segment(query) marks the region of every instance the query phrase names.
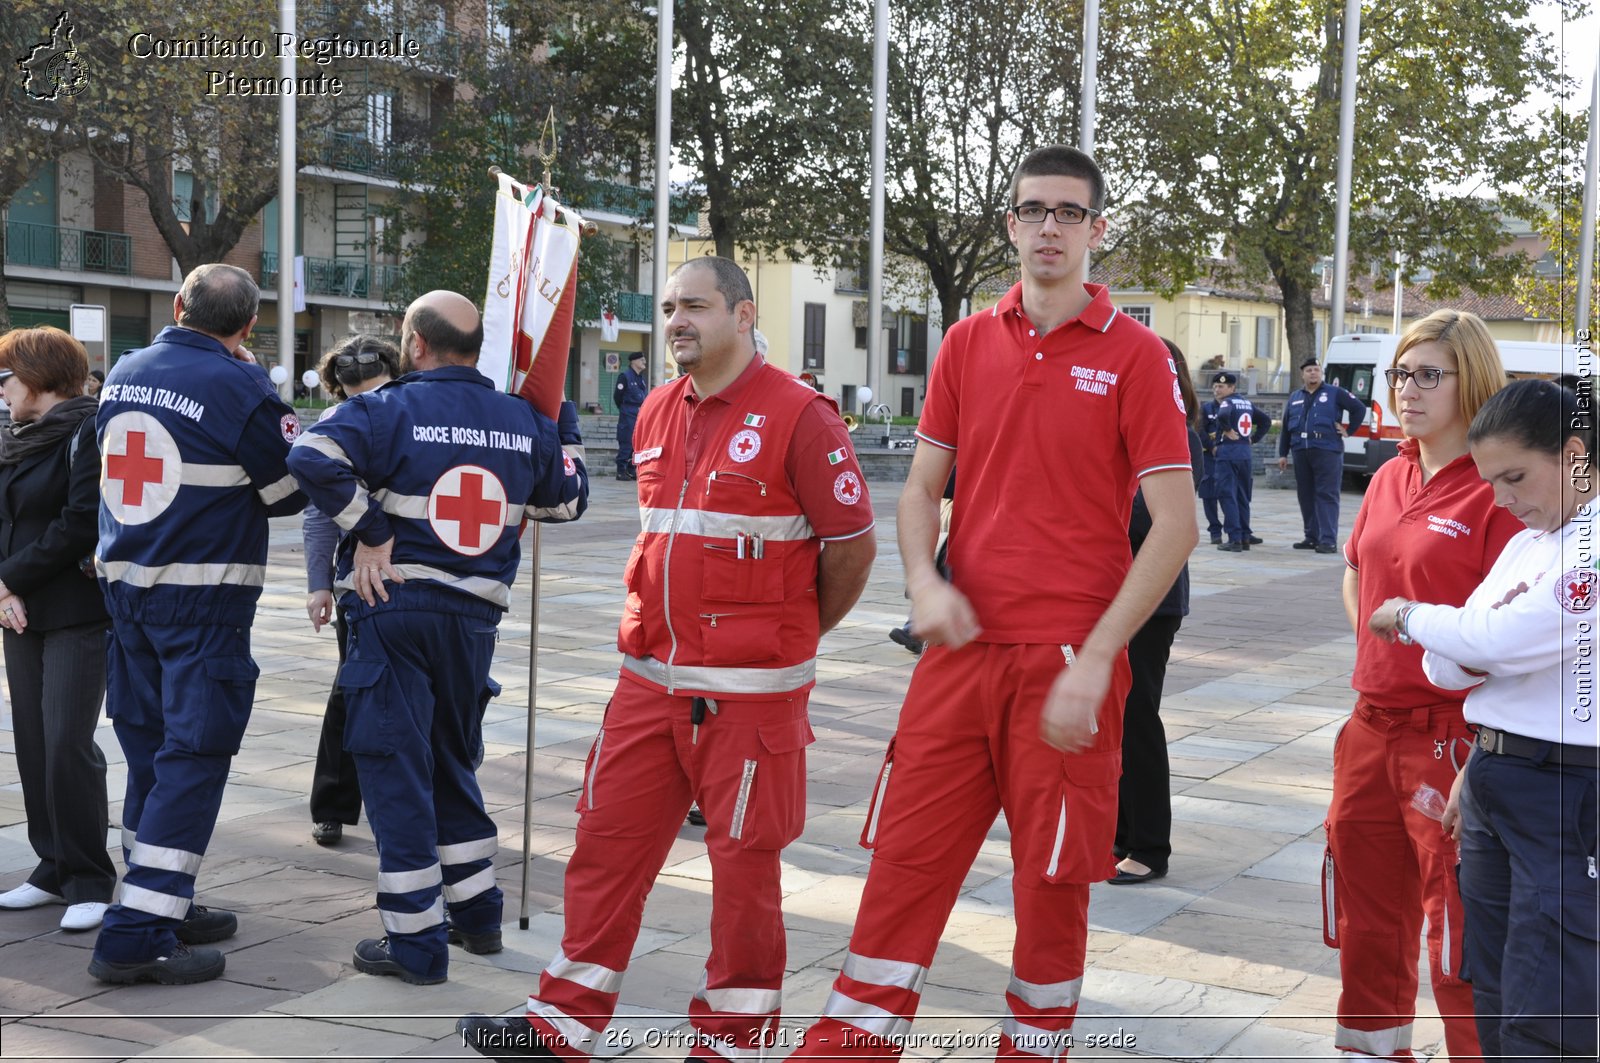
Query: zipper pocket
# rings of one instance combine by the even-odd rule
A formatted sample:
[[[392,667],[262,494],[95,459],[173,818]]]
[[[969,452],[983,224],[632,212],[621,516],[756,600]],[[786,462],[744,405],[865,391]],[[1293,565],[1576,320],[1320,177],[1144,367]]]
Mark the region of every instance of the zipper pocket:
[[[730,470],[712,470],[708,475],[705,494],[709,496],[713,484],[720,479],[724,482],[733,481],[740,481],[758,486],[761,497],[767,497],[767,484],[763,481],[750,475]]]

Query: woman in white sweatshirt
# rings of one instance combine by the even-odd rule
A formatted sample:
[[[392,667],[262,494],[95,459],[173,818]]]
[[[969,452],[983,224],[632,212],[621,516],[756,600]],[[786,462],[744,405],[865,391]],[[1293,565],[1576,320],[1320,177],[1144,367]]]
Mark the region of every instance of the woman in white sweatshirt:
[[[1461,845],[1461,893],[1466,913],[1465,952],[1484,1060],[1596,1059],[1600,1002],[1600,821],[1596,821],[1600,749],[1596,595],[1600,524],[1596,519],[1595,420],[1590,377],[1583,377],[1577,392],[1547,381],[1525,380],[1509,384],[1480,410],[1469,431],[1469,446],[1482,478],[1492,486],[1497,501],[1528,526],[1510,541],[1479,587],[1460,608],[1390,599],[1373,614],[1368,625],[1382,637],[1419,643],[1428,679],[1440,687],[1471,690],[1464,704],[1465,718],[1476,731],[1475,749],[1455,782],[1443,819]]]

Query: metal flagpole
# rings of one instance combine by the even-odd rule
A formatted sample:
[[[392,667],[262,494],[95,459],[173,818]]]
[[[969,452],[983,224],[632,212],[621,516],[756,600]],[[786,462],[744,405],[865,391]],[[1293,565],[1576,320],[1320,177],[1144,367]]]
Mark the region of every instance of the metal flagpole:
[[[290,394],[298,375],[294,371],[294,300],[296,216],[297,98],[293,92],[285,92],[280,97],[278,228],[278,360],[290,374]],[[286,40],[292,40],[296,31],[296,0],[280,0],[279,11],[280,31]],[[280,59],[280,78],[294,79],[296,50],[286,49]]]
[[[518,927],[523,930],[529,929],[529,883],[531,864],[531,837],[538,674],[537,657],[540,643],[542,548],[542,529],[538,521],[531,521],[529,556],[531,561],[530,598],[530,645],[528,665],[528,690],[520,897]],[[539,143],[539,153],[542,165],[542,182],[544,194],[553,197],[552,167],[557,155],[557,136],[554,111],[551,106]],[[515,306],[516,322],[520,328],[520,298]]]
[[[1579,246],[1578,273],[1574,330],[1590,329],[1590,306],[1592,291],[1596,233],[1597,156],[1600,152],[1600,65],[1596,66],[1591,94],[1585,174],[1585,178]]]
[[[652,302],[658,309],[667,281],[669,251],[672,81],[674,0],[658,0],[657,49],[656,138]],[[664,321],[657,312],[653,312],[649,364],[649,386],[660,384],[665,378],[665,346]]]
[[[1342,69],[1339,152],[1337,170],[1337,196],[1333,286],[1329,338],[1343,334],[1348,265],[1349,210],[1351,194],[1355,101],[1360,30],[1360,0],[1346,0]],[[1323,352],[1315,352],[1320,359]]]
[[[1084,19],[1084,43],[1082,57],[1082,73],[1080,93],[1080,127],[1079,148],[1086,154],[1093,155],[1097,100],[1098,17],[1099,11],[1099,0],[1085,0]],[[1092,254],[1086,249],[1083,266],[1083,280],[1087,282],[1090,277]]]
[[[882,335],[884,258],[888,55],[888,0],[875,0],[872,99],[869,256],[867,348],[864,382],[878,400],[884,401],[876,374],[881,375],[885,354]]]

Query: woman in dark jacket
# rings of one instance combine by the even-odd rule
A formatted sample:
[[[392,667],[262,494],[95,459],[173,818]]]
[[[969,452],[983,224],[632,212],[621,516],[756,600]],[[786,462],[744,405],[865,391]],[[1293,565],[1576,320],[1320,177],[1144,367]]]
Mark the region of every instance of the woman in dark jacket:
[[[17,755],[30,841],[40,860],[26,883],[0,895],[0,910],[66,904],[62,929],[87,930],[98,926],[111,897],[117,874],[107,851],[106,761],[93,738],[104,695],[108,616],[91,560],[97,537],[100,462],[95,423],[96,400],[83,394],[89,364],[82,344],[57,328],[16,329],[0,337],[0,391],[14,423],[0,432],[0,613]]]

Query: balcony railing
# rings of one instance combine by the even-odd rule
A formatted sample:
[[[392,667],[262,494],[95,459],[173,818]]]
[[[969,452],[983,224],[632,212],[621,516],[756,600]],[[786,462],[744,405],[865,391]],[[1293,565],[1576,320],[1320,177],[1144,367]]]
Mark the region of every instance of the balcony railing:
[[[127,276],[131,273],[131,238],[126,234],[95,230],[87,230],[19,221],[7,221],[5,261],[9,264],[81,272],[97,272]]]
[[[640,219],[652,219],[654,210],[654,193],[652,189],[615,182],[595,181],[589,183],[582,202],[573,204],[581,210],[604,211]],[[672,223],[683,225],[692,224],[697,220],[698,212],[696,205],[684,195],[669,196],[669,218]]]
[[[395,265],[369,263],[357,260],[345,260],[307,257],[305,261],[305,286],[307,296],[318,295],[377,300],[385,298],[399,283],[401,268]],[[260,281],[263,288],[277,285],[278,257],[277,252],[262,252]]]
[[[305,156],[309,164],[319,164],[329,168],[378,177],[393,177],[397,174],[400,160],[397,149],[393,145],[376,143],[359,133],[323,131],[306,138]]]
[[[653,319],[653,299],[649,294],[633,292],[621,292],[617,294],[616,311],[619,320],[635,323],[651,323]]]

